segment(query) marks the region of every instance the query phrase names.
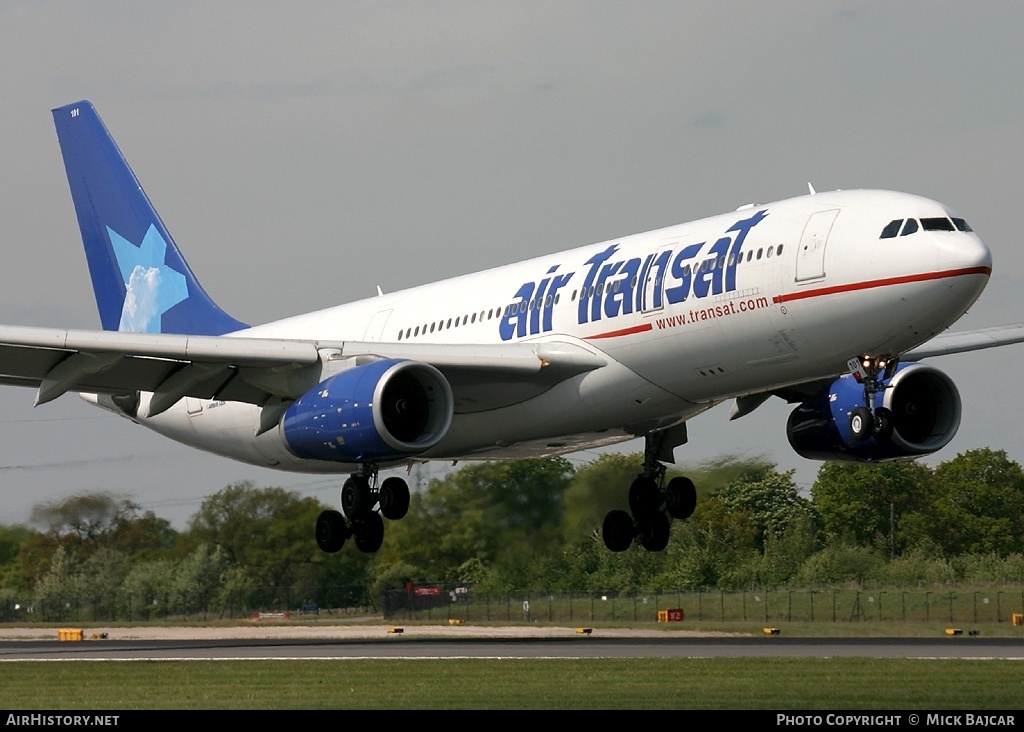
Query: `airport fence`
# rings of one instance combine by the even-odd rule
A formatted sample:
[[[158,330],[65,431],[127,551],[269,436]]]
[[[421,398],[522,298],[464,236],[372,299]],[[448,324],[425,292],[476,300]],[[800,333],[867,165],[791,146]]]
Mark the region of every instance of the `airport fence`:
[[[382,601],[384,617],[390,621],[548,623],[652,622],[678,620],[702,622],[792,622],[831,623],[869,621],[892,622],[1005,623],[1024,624],[1024,588],[962,589],[809,589],[691,590],[635,592],[542,592],[490,593],[459,586],[422,585],[386,592]]]
[[[933,588],[879,588],[694,590],[619,592],[560,591],[489,592],[461,585],[423,584],[387,591],[377,597],[365,586],[340,586],[313,588],[253,588],[234,593],[221,591],[207,595],[137,597],[120,594],[82,593],[43,597],[17,597],[11,594],[0,594],[0,622],[130,622],[207,621],[253,618],[285,618],[295,620],[337,620],[347,617],[382,615],[387,622],[608,624],[683,620],[689,622],[755,622],[770,625],[783,622],[844,623],[865,621],[886,622],[941,622],[953,624],[1007,623],[1024,625],[1024,586]]]

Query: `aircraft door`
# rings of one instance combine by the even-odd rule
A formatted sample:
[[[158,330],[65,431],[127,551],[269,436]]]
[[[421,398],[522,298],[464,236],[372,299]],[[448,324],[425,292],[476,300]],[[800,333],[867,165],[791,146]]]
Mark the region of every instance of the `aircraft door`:
[[[824,258],[828,236],[840,209],[833,209],[812,214],[809,219],[803,231],[797,256],[796,277],[797,282],[819,279],[825,277]]]
[[[379,342],[386,323],[392,313],[391,309],[376,312],[368,325],[364,334],[364,340],[370,342]]]
[[[640,311],[645,314],[649,314],[661,311],[664,307],[664,286],[673,249],[678,245],[674,240],[673,243],[661,245],[648,265],[641,270],[645,280],[637,285],[642,289]]]

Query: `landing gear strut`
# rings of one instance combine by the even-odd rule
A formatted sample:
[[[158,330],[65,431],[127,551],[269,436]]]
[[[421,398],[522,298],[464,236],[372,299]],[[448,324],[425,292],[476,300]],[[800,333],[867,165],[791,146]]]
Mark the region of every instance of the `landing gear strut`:
[[[664,483],[666,469],[663,462],[673,462],[672,449],[686,442],[685,424],[676,427],[646,435],[643,469],[629,488],[629,512],[614,509],[606,515],[602,528],[602,535],[607,549],[616,552],[626,551],[636,539],[647,551],[662,551],[667,545],[670,533],[670,519],[688,519],[696,507],[696,490],[692,481],[684,477],[676,477]]]
[[[865,405],[855,408],[850,414],[850,433],[857,441],[864,441],[873,437],[882,441],[891,437],[893,430],[893,416],[890,410],[881,406],[875,406],[876,394],[884,391],[886,382],[894,373],[899,359],[886,356],[866,357],[851,359],[849,365],[854,378],[863,385]]]
[[[384,534],[384,525],[381,515],[390,520],[399,520],[407,514],[410,503],[410,494],[406,481],[398,477],[388,477],[377,487],[378,474],[376,466],[362,466],[361,471],[350,476],[342,486],[340,503],[343,513],[335,510],[324,510],[318,517],[315,529],[317,544],[322,551],[332,553],[339,551],[344,545],[348,538],[353,537],[357,548],[364,553],[375,553],[382,545]]]

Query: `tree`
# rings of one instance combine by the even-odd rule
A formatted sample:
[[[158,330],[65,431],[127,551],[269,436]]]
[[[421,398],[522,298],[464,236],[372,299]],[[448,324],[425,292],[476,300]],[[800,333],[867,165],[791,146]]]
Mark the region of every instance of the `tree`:
[[[371,556],[353,551],[327,555],[319,550],[314,540],[314,528],[317,517],[324,507],[316,499],[299,497],[296,493],[275,487],[257,489],[247,482],[229,485],[205,500],[190,521],[186,539],[186,545],[194,549],[205,543],[223,550],[226,560],[240,565],[256,585],[270,588],[283,587],[299,581],[312,582],[314,577],[330,574],[334,582],[361,583],[366,582],[366,568]]]
[[[891,556],[898,556],[907,548],[925,540],[932,510],[936,497],[936,488],[931,469],[917,461],[897,461],[877,464],[859,464],[830,462],[822,465],[811,491],[814,505],[820,517],[823,530],[829,542],[840,539],[862,546],[884,547]]]
[[[64,536],[70,534],[82,542],[96,539],[101,535],[111,530],[119,520],[138,511],[141,507],[127,499],[121,499],[106,493],[96,492],[76,495],[57,501],[35,505],[31,512],[31,523],[43,526],[52,536]]]
[[[1024,471],[1019,464],[1009,459],[1004,451],[982,448],[959,454],[953,459],[940,464],[935,471],[940,493],[936,507],[938,518],[932,538],[951,554],[970,553],[994,553],[1001,556],[1024,551]]]
[[[474,557],[510,582],[523,582],[534,573],[535,557],[560,549],[560,528],[564,510],[563,496],[574,473],[571,464],[561,457],[471,464],[443,478],[432,480],[424,492],[413,494],[408,517],[389,526],[380,556],[380,569],[386,573],[388,565],[401,564],[414,568],[417,573],[440,579],[454,578],[463,564]]]
[[[87,553],[103,546],[134,554],[144,551],[171,549],[178,536],[167,520],[158,518],[152,511],[143,511],[140,505],[128,499],[100,492],[75,495],[55,502],[36,504],[31,511],[31,523],[42,526],[48,534]]]
[[[813,515],[813,506],[811,502],[799,495],[799,491],[792,478],[794,471],[780,473],[772,469],[744,475],[722,488],[715,496],[726,512],[741,511],[748,516],[755,530],[754,545],[759,551],[764,552],[767,537],[770,532],[777,538],[785,534],[792,523],[800,519],[809,520]]]
[[[0,525],[0,587],[6,587],[19,588],[23,586],[21,582],[21,567],[19,559],[23,548],[38,534],[25,526],[15,525]]]
[[[563,523],[563,539],[570,544],[588,539],[601,529],[606,513],[614,509],[628,510],[628,489],[632,482],[642,470],[643,456],[639,454],[606,453],[576,470],[571,482],[564,494],[565,512]]]

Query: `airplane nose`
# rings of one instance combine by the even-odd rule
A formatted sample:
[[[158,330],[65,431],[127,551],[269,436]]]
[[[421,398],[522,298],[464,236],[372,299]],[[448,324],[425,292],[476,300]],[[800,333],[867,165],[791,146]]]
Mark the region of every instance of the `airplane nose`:
[[[953,300],[968,308],[981,294],[988,282],[992,267],[991,251],[976,234],[963,232],[944,237],[938,249],[938,271],[951,275],[943,278]]]
[[[975,270],[980,274],[989,274],[992,266],[991,252],[981,239],[974,233],[957,233],[950,236],[943,237],[938,243],[937,264],[940,271],[955,270]]]

